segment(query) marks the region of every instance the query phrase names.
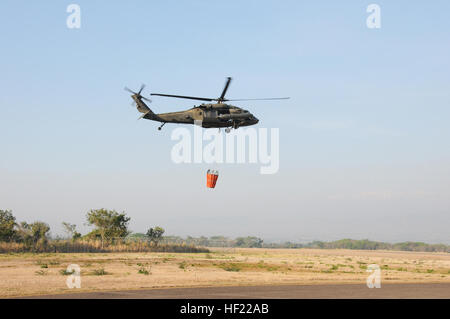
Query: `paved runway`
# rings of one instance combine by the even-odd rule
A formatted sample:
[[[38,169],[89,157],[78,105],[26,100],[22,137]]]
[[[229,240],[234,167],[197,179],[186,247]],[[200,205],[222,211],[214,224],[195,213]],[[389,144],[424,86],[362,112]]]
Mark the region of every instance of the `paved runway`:
[[[426,283],[424,284],[386,284],[379,288],[374,288],[370,289],[364,284],[315,285],[298,285],[234,287],[178,288],[119,291],[80,293],[72,293],[56,295],[35,296],[27,298],[74,299],[86,298],[91,299],[105,299],[114,298],[127,299],[131,298],[140,299],[213,299],[258,299],[262,298],[275,299],[279,298],[284,299],[291,298],[296,299],[339,298],[355,298],[360,299],[375,298],[429,298],[450,299],[450,283]]]

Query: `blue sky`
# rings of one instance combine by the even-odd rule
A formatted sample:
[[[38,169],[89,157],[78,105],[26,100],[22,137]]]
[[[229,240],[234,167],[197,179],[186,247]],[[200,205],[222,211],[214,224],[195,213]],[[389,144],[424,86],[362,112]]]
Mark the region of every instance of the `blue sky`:
[[[450,243],[449,233],[450,111],[450,26],[448,1],[377,1],[381,8],[381,29],[367,29],[367,1],[226,1],[134,1],[130,2],[82,1],[48,1],[41,3],[18,1],[1,1],[0,8],[1,57],[0,62],[0,125],[2,133],[0,140],[0,206],[13,210],[19,220],[43,220],[50,223],[54,233],[59,233],[61,221],[74,222],[85,232],[84,216],[88,209],[102,207],[126,211],[132,218],[131,229],[142,232],[155,223],[165,227],[169,233],[184,235],[256,235],[270,239],[310,240],[348,237],[384,240],[419,240]],[[252,164],[223,166],[217,188],[212,192],[203,188],[207,164],[175,165],[170,160],[172,125],[157,132],[157,123],[136,119],[140,115],[130,105],[131,99],[123,87],[138,88],[142,82],[148,85],[144,93],[159,92],[215,97],[221,92],[226,76],[234,77],[227,97],[291,96],[289,101],[237,102],[261,119],[257,127],[280,128],[280,172],[272,176],[259,175],[259,166]],[[177,111],[193,106],[193,101],[155,98],[151,106],[155,112]],[[66,8],[72,2],[81,6],[81,29],[68,29]]]

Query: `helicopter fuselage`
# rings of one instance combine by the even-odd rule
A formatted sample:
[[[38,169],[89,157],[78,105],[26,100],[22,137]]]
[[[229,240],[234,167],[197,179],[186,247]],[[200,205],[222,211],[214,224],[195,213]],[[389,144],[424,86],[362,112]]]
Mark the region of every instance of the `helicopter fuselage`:
[[[201,121],[202,127],[207,128],[233,127],[235,128],[257,124],[259,121],[255,116],[248,111],[232,105],[221,103],[216,103],[214,104],[203,104],[184,111],[155,114],[146,114],[143,118],[157,121],[167,123],[194,124],[195,121]]]

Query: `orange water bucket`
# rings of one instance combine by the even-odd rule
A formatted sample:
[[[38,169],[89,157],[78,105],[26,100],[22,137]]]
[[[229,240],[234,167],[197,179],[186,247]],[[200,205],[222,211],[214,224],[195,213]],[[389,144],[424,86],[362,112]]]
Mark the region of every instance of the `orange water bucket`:
[[[215,187],[218,177],[219,173],[217,172],[219,171],[209,170],[207,172],[207,184],[206,184],[208,188],[215,188]]]

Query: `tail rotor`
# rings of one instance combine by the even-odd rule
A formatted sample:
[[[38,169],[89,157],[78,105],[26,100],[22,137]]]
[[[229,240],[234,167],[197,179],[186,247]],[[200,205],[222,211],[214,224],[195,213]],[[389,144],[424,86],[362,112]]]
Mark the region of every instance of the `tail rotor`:
[[[135,92],[127,87],[123,88],[128,92],[132,93],[131,97],[133,101],[130,106],[135,106],[140,113],[145,113],[142,117],[144,116],[151,111],[149,107],[142,101],[146,101],[150,103],[152,102],[152,100],[141,95],[141,94],[145,87],[145,84],[142,84],[140,88],[137,92]]]
[[[135,92],[130,89],[127,87],[123,88],[127,91],[133,94],[132,97],[134,101],[132,104],[132,107],[136,102],[135,98],[144,100],[150,103],[152,102],[152,100],[141,95],[142,92],[145,87],[145,84],[142,84],[138,92]]]

